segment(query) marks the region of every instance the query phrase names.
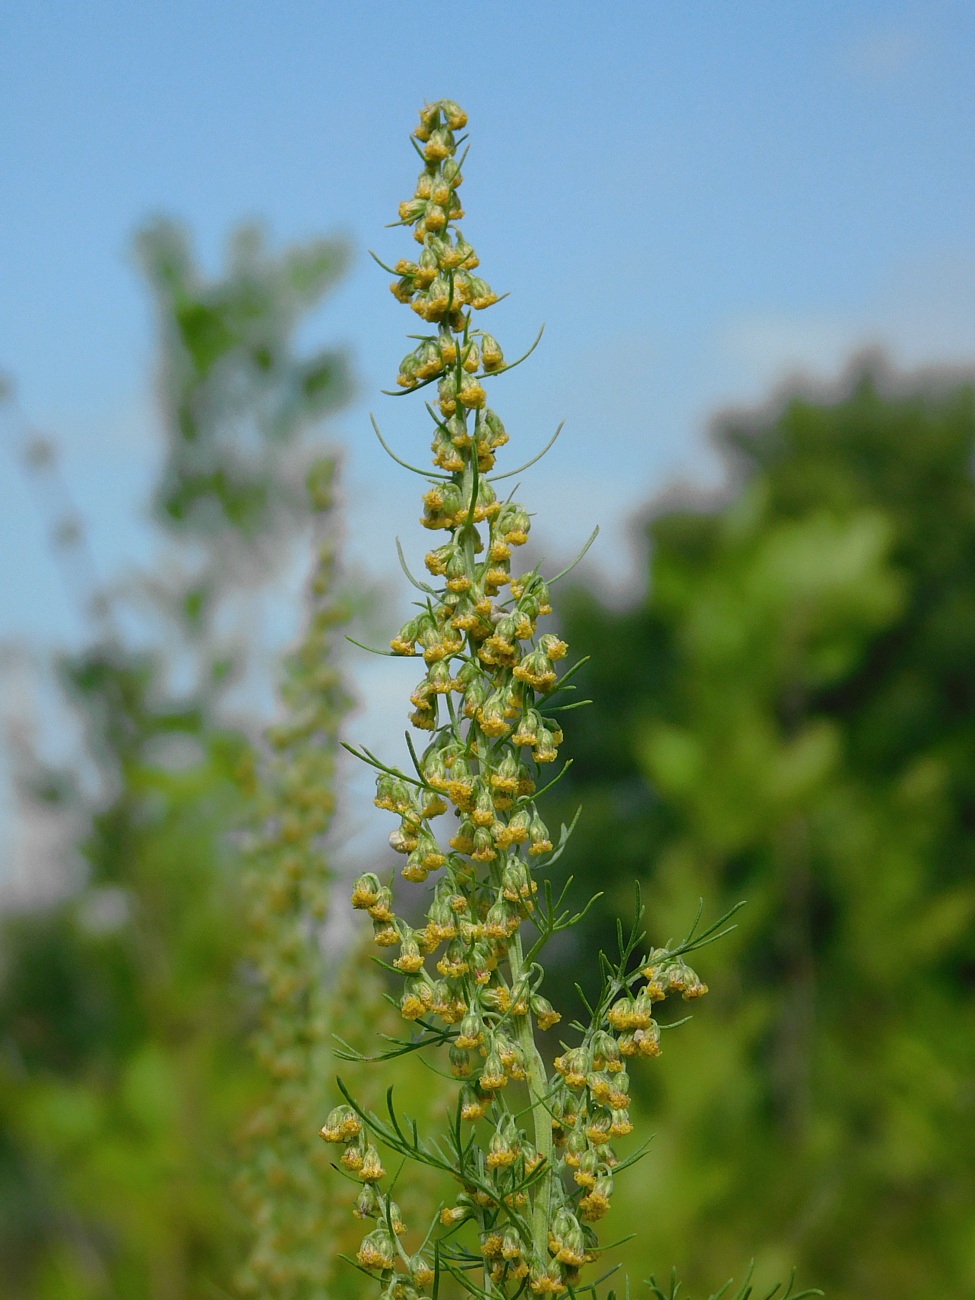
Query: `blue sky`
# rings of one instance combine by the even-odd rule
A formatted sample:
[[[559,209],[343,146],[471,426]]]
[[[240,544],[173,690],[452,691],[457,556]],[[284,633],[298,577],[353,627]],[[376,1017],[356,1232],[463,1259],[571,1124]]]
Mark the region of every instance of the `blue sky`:
[[[66,476],[106,576],[153,554],[142,511],[158,448],[152,397],[152,319],[129,252],[135,228],[158,212],[184,219],[214,270],[227,232],[240,219],[260,218],[276,244],[328,232],[346,237],[356,254],[348,278],[306,330],[309,341],[346,344],[354,365],[358,399],[333,422],[330,437],[344,449],[354,558],[371,573],[387,573],[395,532],[420,551],[413,491],[372,441],[367,415],[372,407],[401,453],[425,451],[429,435],[420,405],[382,399],[413,323],[364,249],[395,259],[404,252],[404,232],[384,229],[417,171],[406,137],[424,99],[452,95],[471,115],[464,226],[494,287],[512,291],[491,325],[510,355],[548,324],[542,347],[496,394],[520,460],[566,419],[562,442],[524,492],[552,554],[566,555],[599,521],[605,532],[586,563],[589,575],[623,582],[635,572],[626,526],[637,508],[674,481],[714,481],[704,430],[715,408],[759,400],[796,369],[829,380],[859,346],[881,344],[900,366],[975,361],[975,175],[970,156],[975,130],[975,10],[969,3],[802,0],[661,0],[593,5],[574,0],[442,6],[247,0],[0,1],[0,176],[0,360],[33,424],[58,438]],[[8,446],[0,445],[0,513],[5,561],[0,636],[42,646],[72,642],[81,624],[57,579],[44,531]]]

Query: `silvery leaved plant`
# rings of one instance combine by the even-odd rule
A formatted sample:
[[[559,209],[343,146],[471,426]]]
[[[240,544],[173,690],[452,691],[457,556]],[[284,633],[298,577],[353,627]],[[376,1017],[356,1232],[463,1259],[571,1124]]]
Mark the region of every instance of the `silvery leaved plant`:
[[[423,108],[411,140],[423,163],[413,196],[400,204],[398,224],[411,228],[419,252],[393,267],[392,293],[428,326],[400,365],[397,383],[406,393],[429,389],[434,471],[414,470],[428,479],[421,524],[442,539],[425,557],[430,580],[409,579],[420,594],[416,612],[392,639],[391,654],[423,661],[423,674],[410,697],[409,721],[427,743],[408,742],[413,769],[405,771],[358,751],[377,771],[375,804],[397,818],[389,843],[403,859],[401,886],[368,871],[353,884],[352,905],[368,914],[388,972],[399,982],[398,1007],[411,1030],[372,1059],[382,1063],[407,1052],[424,1051],[457,1081],[456,1101],[441,1134],[427,1137],[397,1112],[390,1089],[384,1116],[367,1110],[338,1082],[346,1101],[330,1112],[321,1137],[343,1148],[337,1164],[358,1187],[353,1212],[365,1225],[355,1264],[378,1280],[384,1300],[416,1300],[443,1287],[489,1298],[560,1294],[595,1287],[612,1269],[598,1235],[624,1174],[644,1153],[645,1145],[619,1156],[615,1144],[631,1135],[629,1069],[661,1053],[655,1007],[669,997],[697,999],[708,990],[684,959],[720,931],[726,918],[676,944],[647,949],[638,918],[613,961],[600,954],[601,990],[584,1023],[574,1022],[549,1071],[535,1038],[562,1020],[543,992],[545,945],[584,916],[564,906],[571,880],[559,892],[545,876],[565,848],[571,826],[553,837],[543,818],[542,797],[566,769],[549,778],[563,741],[561,718],[573,707],[575,665],[559,673],[568,646],[549,629],[552,584],[536,567],[519,570],[515,556],[528,539],[531,515],[521,501],[499,495],[498,484],[527,468],[495,473],[496,458],[509,436],[487,397],[493,380],[510,368],[499,343],[479,322],[498,297],[478,272],[479,258],[460,228],[465,112],[445,99]],[[431,1223],[406,1224],[386,1164],[404,1159],[440,1170],[454,1189]]]

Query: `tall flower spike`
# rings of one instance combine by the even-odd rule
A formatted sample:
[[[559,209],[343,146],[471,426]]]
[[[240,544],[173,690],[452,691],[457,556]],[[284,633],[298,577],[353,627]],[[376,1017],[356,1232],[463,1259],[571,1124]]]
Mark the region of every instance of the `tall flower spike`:
[[[288,659],[281,691],[285,717],[268,733],[269,748],[246,779],[256,822],[244,882],[246,904],[243,919],[261,1000],[253,1050],[268,1082],[266,1095],[241,1137],[245,1158],[235,1183],[241,1205],[253,1226],[252,1248],[236,1280],[242,1296],[274,1294],[281,1300],[298,1300],[322,1280],[316,1245],[325,1237],[336,1237],[335,1211],[324,1184],[308,1188],[309,1140],[319,1102],[321,1063],[336,1023],[329,1010],[316,927],[325,915],[331,871],[325,848],[335,802],[334,771],[339,725],[350,703],[335,665],[337,633],[347,616],[336,589],[335,462],[323,458],[313,468],[307,481],[318,550],[308,593],[309,609],[303,638]],[[359,1133],[359,1120],[346,1106],[344,1115],[327,1120],[344,1141]],[[321,1170],[327,1167],[326,1150],[311,1150],[311,1162]]]
[[[713,934],[715,927],[672,948],[637,954],[644,937],[636,928],[606,979],[590,1025],[547,1074],[534,1037],[561,1019],[539,988],[543,972],[535,959],[553,934],[580,919],[540,906],[537,875],[567,838],[565,827],[555,846],[536,803],[536,788],[546,785],[563,738],[550,699],[562,690],[557,670],[568,646],[538,624],[551,613],[549,585],[535,569],[517,572],[516,552],[528,539],[529,515],[523,504],[498,500],[489,475],[508,432],[488,402],[492,380],[506,369],[502,346],[479,320],[498,297],[477,269],[477,253],[459,229],[463,111],[450,100],[425,105],[413,140],[424,162],[413,193],[399,206],[400,221],[411,228],[420,252],[396,263],[392,293],[431,327],[401,363],[396,383],[407,392],[436,385],[431,450],[436,471],[422,500],[421,525],[440,535],[425,564],[438,585],[390,642],[393,654],[423,660],[424,676],[411,693],[409,720],[426,741],[410,774],[360,755],[379,769],[375,803],[396,817],[390,845],[405,857],[406,888],[423,888],[428,902],[425,924],[399,918],[391,890],[370,872],[356,880],[351,903],[371,915],[379,948],[397,949],[388,964],[397,979],[408,1045],[443,1052],[438,1068],[458,1080],[457,1120],[436,1150],[457,1150],[455,1200],[400,1250],[392,1238],[382,1168],[373,1142],[429,1163],[431,1147],[418,1148],[410,1130],[357,1109],[361,1132],[342,1110],[327,1123],[322,1135],[347,1147],[341,1161],[358,1187],[357,1213],[378,1220],[363,1240],[357,1262],[380,1278],[386,1295],[428,1292],[437,1270],[417,1267],[415,1251],[434,1256],[462,1290],[480,1296],[561,1295],[599,1255],[593,1225],[610,1210],[617,1159],[611,1142],[629,1132],[629,1085],[622,1058],[657,1054],[659,1034],[650,1007],[674,987],[693,997],[705,988],[681,959]],[[486,1120],[472,1147],[456,1144],[461,1125]],[[484,1262],[479,1282],[471,1271],[472,1252]],[[360,1188],[365,1178],[376,1191],[363,1201]],[[442,831],[434,822],[449,811]]]

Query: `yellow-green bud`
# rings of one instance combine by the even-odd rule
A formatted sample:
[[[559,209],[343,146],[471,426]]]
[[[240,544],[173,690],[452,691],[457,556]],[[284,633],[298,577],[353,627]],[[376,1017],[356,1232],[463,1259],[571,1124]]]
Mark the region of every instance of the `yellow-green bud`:
[[[394,1263],[395,1249],[393,1238],[386,1226],[380,1226],[369,1233],[363,1240],[357,1253],[357,1260],[361,1267],[373,1270],[384,1270],[392,1268]]]
[[[357,1198],[353,1211],[356,1218],[363,1219],[377,1217],[381,1210],[381,1203],[374,1186],[366,1183],[362,1188]]]
[[[512,1261],[521,1257],[526,1247],[514,1225],[508,1224],[503,1232],[501,1253],[503,1258],[508,1261]]]
[[[320,1132],[321,1136],[325,1141],[348,1143],[358,1136],[361,1131],[361,1122],[352,1108],[346,1104],[333,1108]]]
[[[603,1217],[608,1210],[613,1191],[613,1181],[611,1176],[607,1174],[598,1176],[592,1190],[580,1202],[580,1209],[583,1219],[593,1222]]]
[[[467,282],[468,300],[475,309],[481,310],[497,302],[497,295],[481,277],[470,275]]]
[[[380,899],[381,886],[378,878],[375,874],[370,872],[359,876],[355,882],[351,898],[352,906],[358,909],[369,909],[375,906]]]
[[[455,101],[446,99],[439,102],[447,125],[451,130],[460,130],[467,124],[468,118],[466,113]]]
[[[502,1088],[509,1082],[497,1050],[491,1050],[486,1059],[479,1080],[479,1087],[486,1092],[492,1092]]]
[[[436,162],[446,158],[453,153],[455,145],[452,131],[447,127],[436,127],[430,134],[429,139],[424,143],[423,154],[428,162]]]
[[[434,1269],[424,1256],[417,1254],[410,1259],[410,1274],[416,1286],[422,1289],[426,1289],[434,1283],[436,1275]]]
[[[529,837],[530,843],[529,854],[536,855],[551,852],[553,846],[548,834],[548,830],[537,813],[534,809],[529,828]]]
[[[463,267],[467,271],[473,270],[480,262],[473,247],[463,236],[459,229],[455,229],[455,235],[454,252],[457,259],[456,265]]]
[[[414,198],[400,202],[398,213],[401,221],[411,224],[424,215],[429,205],[428,201],[421,199]]]
[[[426,203],[423,215],[423,225],[425,230],[431,233],[443,229],[447,221],[447,211],[438,203],[431,200]]]
[[[583,1047],[577,1047],[568,1050],[554,1061],[555,1068],[563,1077],[570,1088],[579,1089],[585,1086],[587,1076],[590,1072],[592,1063],[590,1054]]]
[[[413,272],[416,283],[421,288],[428,288],[437,276],[438,270],[438,262],[432,249],[425,246],[419,255],[415,271]]]
[[[377,1150],[374,1145],[369,1144],[364,1152],[362,1165],[358,1172],[359,1181],[374,1183],[379,1181],[386,1175]]]
[[[457,401],[469,409],[482,408],[486,400],[486,394],[483,387],[474,376],[464,373],[457,396]]]
[[[470,1052],[452,1043],[449,1049],[450,1071],[455,1078],[468,1078],[472,1071]]]
[[[561,1015],[553,1007],[549,1000],[538,994],[533,994],[530,1001],[531,1010],[536,1019],[539,1029],[546,1030],[560,1021]]]
[[[429,140],[432,130],[439,124],[440,112],[440,103],[425,104],[419,111],[420,123],[413,133],[416,138],[422,142]]]
[[[501,370],[504,365],[504,359],[502,349],[493,336],[482,332],[481,339],[481,360],[484,370],[488,372],[495,372]]]

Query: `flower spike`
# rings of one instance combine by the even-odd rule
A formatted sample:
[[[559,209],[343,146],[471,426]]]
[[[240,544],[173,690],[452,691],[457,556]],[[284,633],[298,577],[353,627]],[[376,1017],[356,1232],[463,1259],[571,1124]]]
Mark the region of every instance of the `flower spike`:
[[[531,514],[516,500],[498,500],[490,473],[509,437],[483,382],[510,370],[499,340],[480,326],[479,314],[499,301],[458,223],[463,217],[458,133],[468,120],[454,100],[425,104],[411,140],[423,163],[413,193],[400,204],[397,223],[410,227],[419,250],[395,263],[391,292],[429,326],[398,365],[397,396],[429,388],[433,465],[419,523],[436,535],[425,561],[431,583],[406,576],[426,597],[390,642],[393,655],[415,659],[423,674],[411,694],[409,720],[423,744],[408,739],[415,775],[389,767],[363,748],[360,756],[377,768],[376,804],[396,818],[389,842],[404,864],[394,890],[423,887],[427,914],[418,922],[416,902],[399,914],[398,894],[369,871],[356,880],[351,903],[371,917],[378,946],[392,949],[386,968],[400,980],[395,998],[409,1035],[379,1060],[421,1048],[439,1053],[438,1071],[457,1080],[458,1102],[447,1136],[428,1142],[397,1119],[389,1096],[391,1124],[351,1103],[329,1115],[322,1136],[345,1147],[341,1163],[358,1184],[357,1214],[376,1220],[358,1250],[357,1265],[378,1277],[385,1297],[427,1296],[445,1273],[467,1294],[493,1299],[567,1294],[600,1253],[593,1225],[609,1213],[621,1162],[612,1143],[630,1133],[628,1062],[660,1053],[655,1005],[672,991],[699,997],[706,988],[682,959],[700,940],[641,954],[642,933],[635,928],[616,965],[605,961],[603,989],[588,1026],[547,1072],[534,1037],[562,1019],[540,989],[544,972],[535,959],[551,936],[581,919],[585,911],[564,911],[541,873],[561,854],[572,828],[550,833],[536,801],[568,769],[545,781],[564,739],[545,702],[576,670],[561,671],[568,648],[543,622],[551,615],[550,579],[518,565],[517,552],[528,540]],[[393,1153],[453,1173],[458,1194],[414,1240],[391,1206],[378,1144]],[[485,1120],[483,1135],[467,1126]]]

